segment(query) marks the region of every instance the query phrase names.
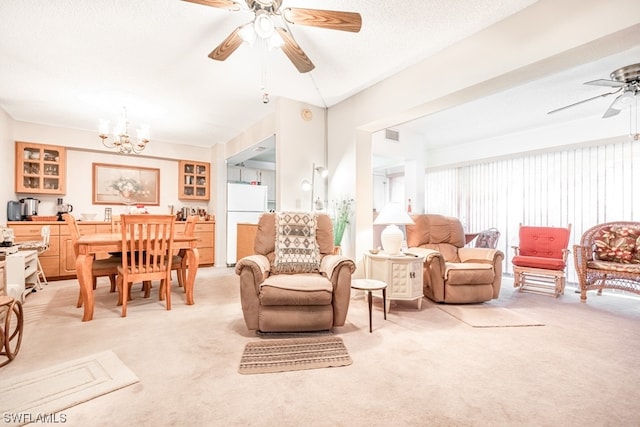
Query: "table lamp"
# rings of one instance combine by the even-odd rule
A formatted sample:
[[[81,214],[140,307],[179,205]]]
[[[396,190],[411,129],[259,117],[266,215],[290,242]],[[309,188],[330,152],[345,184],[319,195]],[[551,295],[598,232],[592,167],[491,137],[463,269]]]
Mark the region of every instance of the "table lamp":
[[[407,214],[399,203],[391,203],[386,205],[374,222],[375,225],[388,225],[381,233],[381,241],[384,252],[391,255],[401,254],[402,241],[404,240],[404,236],[398,225],[414,224],[414,223],[410,216]]]

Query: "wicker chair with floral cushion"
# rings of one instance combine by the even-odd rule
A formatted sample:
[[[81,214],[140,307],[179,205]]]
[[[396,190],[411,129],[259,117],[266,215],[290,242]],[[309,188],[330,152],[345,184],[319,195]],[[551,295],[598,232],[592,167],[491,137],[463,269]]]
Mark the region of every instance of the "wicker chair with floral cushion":
[[[319,213],[291,212],[264,213],[259,220],[254,245],[254,254],[243,258],[237,262],[235,270],[240,279],[241,305],[247,329],[265,332],[296,332],[330,330],[334,327],[344,325],[349,305],[351,289],[351,278],[356,266],[351,259],[341,255],[333,255],[334,245],[332,223],[328,215]]]
[[[581,302],[586,302],[588,290],[597,290],[599,296],[604,288],[616,289],[634,293],[640,294],[640,223],[622,221],[599,224],[589,229],[582,235],[580,245],[574,245],[574,260],[580,286],[581,296]]]
[[[527,226],[520,225],[519,236],[519,246],[514,246],[515,254],[512,260],[514,279],[514,287],[519,287],[521,291],[548,294],[557,297],[564,293],[566,278],[566,263],[569,252],[568,248],[571,229],[571,224],[566,227]]]

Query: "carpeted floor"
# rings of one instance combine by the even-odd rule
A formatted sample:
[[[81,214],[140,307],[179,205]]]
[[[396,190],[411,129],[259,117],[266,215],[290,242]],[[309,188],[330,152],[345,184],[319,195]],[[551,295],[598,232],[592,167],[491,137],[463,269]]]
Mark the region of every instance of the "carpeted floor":
[[[90,400],[140,381],[118,358],[112,351],[106,351],[100,353],[69,361],[39,370],[28,372],[22,375],[0,378],[0,414],[4,414],[4,423],[11,425],[22,425],[30,423],[42,423],[37,417],[42,414],[52,414],[59,413],[73,406]],[[53,418],[62,422],[63,418]]]
[[[145,301],[136,289],[126,318],[121,318],[115,295],[108,292],[108,280],[99,279],[94,321],[81,323],[82,310],[75,307],[78,289],[75,281],[52,282],[46,289],[29,296],[25,305],[27,321],[23,345],[16,359],[0,370],[3,379],[105,351],[112,351],[141,381],[64,410],[65,426],[104,426],[137,425],[172,426],[488,426],[636,426],[640,407],[637,397],[640,374],[634,366],[640,352],[640,299],[590,293],[586,305],[570,289],[560,298],[516,292],[506,277],[498,300],[491,301],[491,306],[508,308],[546,325],[539,327],[473,328],[441,310],[438,305],[425,299],[420,311],[411,303],[394,303],[385,322],[379,300],[374,300],[373,333],[368,332],[368,309],[363,295],[353,295],[345,327],[335,328],[332,334],[342,339],[354,363],[340,368],[303,370],[259,375],[239,375],[238,365],[247,342],[266,340],[245,328],[240,305],[237,278],[231,268],[199,269],[193,306],[184,305],[184,292],[173,285],[173,310],[167,311],[155,292]]]

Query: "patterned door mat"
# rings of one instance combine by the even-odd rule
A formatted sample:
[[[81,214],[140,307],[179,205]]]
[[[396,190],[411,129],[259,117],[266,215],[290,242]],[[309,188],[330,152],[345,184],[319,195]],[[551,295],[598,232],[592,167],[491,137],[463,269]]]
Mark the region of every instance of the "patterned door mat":
[[[267,340],[247,343],[239,365],[239,373],[244,374],[269,373],[351,365],[352,361],[341,338],[330,336],[328,337],[296,338],[279,340]]]

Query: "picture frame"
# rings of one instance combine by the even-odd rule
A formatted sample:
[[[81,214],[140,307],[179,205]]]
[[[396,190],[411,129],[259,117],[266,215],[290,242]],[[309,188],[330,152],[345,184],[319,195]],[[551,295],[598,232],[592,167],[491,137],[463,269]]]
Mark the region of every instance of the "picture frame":
[[[160,180],[160,169],[154,168],[98,163],[92,163],[92,204],[129,205],[134,205],[138,204],[156,206],[160,204],[159,198]]]

